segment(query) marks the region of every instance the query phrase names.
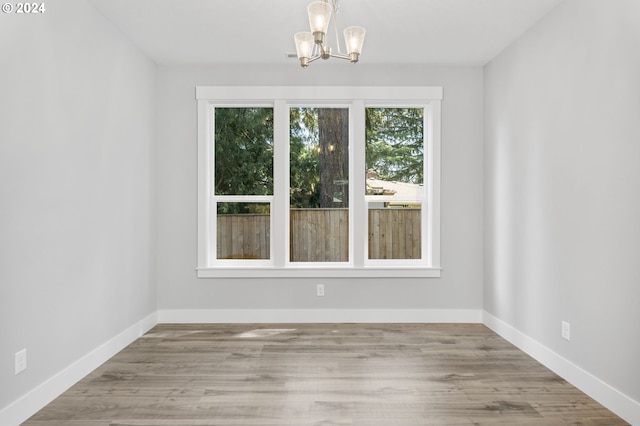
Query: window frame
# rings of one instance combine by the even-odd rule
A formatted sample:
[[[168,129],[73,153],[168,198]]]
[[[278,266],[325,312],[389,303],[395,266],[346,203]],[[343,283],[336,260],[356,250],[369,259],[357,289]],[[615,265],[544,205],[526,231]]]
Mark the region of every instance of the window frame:
[[[390,106],[388,102],[383,104],[369,103],[365,103],[365,108],[418,108],[423,109],[423,134],[426,138],[423,142],[424,146],[423,153],[423,188],[421,196],[418,200],[413,200],[398,198],[391,198],[394,196],[374,195],[364,195],[365,207],[367,214],[367,223],[368,225],[368,216],[369,204],[373,202],[388,202],[419,201],[421,205],[421,259],[370,259],[368,250],[369,244],[368,233],[369,231],[367,226],[367,234],[365,234],[364,247],[365,256],[364,265],[367,267],[397,267],[401,268],[412,267],[423,267],[425,261],[428,263],[433,254],[430,240],[428,236],[431,230],[429,226],[429,218],[432,214],[431,208],[432,204],[429,197],[433,181],[429,173],[432,169],[433,152],[430,148],[432,143],[428,140],[430,131],[429,130],[433,123],[429,115],[430,108],[421,102],[415,103],[407,102],[394,104]]]
[[[212,260],[217,267],[237,267],[242,260],[228,259],[217,259],[217,203],[225,202],[228,203],[244,203],[269,204],[269,218],[271,230],[273,227],[273,220],[272,213],[274,198],[273,194],[265,195],[217,194],[212,186],[208,186],[209,202],[208,216],[210,233],[211,237],[208,243],[208,252],[207,256],[208,262]],[[215,132],[215,108],[273,108],[273,105],[265,102],[231,103],[210,103],[208,107],[208,112],[211,121],[209,127],[210,132],[208,136],[208,141],[213,141]],[[207,184],[210,185],[215,181],[215,144],[209,143],[207,174]],[[246,260],[254,267],[272,267],[274,264],[272,255],[269,259],[256,259]],[[269,252],[273,254],[273,238],[270,238],[269,245]]]
[[[349,120],[348,142],[349,158],[348,162],[349,172],[349,197],[350,203],[348,221],[349,234],[348,245],[349,260],[344,262],[294,262],[290,261],[291,244],[285,244],[285,269],[315,269],[336,268],[340,269],[353,267],[354,263],[353,259],[354,249],[353,227],[354,215],[352,214],[351,203],[355,195],[353,182],[351,178],[353,169],[353,127],[351,120],[353,113],[352,102],[330,102],[332,103],[313,101],[286,101],[287,128],[288,130],[287,136],[286,151],[287,165],[286,169],[287,175],[286,205],[290,206],[290,147],[291,142],[290,137],[290,110],[293,108],[344,108],[348,110]],[[290,219],[290,208],[286,208],[286,223],[287,223],[285,235],[286,241],[290,241],[291,234]]]
[[[439,277],[441,272],[440,261],[440,172],[442,87],[370,87],[246,86],[197,86],[196,90],[198,133],[198,190],[197,277],[203,278],[332,277]],[[349,262],[289,262],[289,143],[289,108],[300,107],[344,107],[349,109],[349,190],[350,196],[349,219]],[[274,187],[272,196],[233,196],[232,200],[241,199],[269,203],[271,219],[271,258],[267,260],[216,260],[215,209],[215,203],[211,187],[214,170],[213,147],[213,113],[215,107],[272,107],[274,111]],[[422,260],[416,261],[385,259],[368,259],[368,220],[356,221],[357,217],[367,218],[369,201],[364,193],[365,181],[365,108],[371,107],[424,108],[425,150],[424,178],[425,196],[421,206],[425,211],[422,215]]]

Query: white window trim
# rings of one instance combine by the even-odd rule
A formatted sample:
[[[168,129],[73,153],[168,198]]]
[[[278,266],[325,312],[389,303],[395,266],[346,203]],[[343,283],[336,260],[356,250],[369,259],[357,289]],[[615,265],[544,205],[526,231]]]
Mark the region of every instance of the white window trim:
[[[296,87],[292,86],[276,87],[261,86],[233,87],[200,86],[195,88],[198,107],[198,230],[197,277],[202,278],[332,277],[440,277],[440,258],[440,156],[442,87]],[[276,184],[273,196],[245,197],[229,197],[229,200],[252,200],[271,203],[271,259],[267,261],[216,261],[216,267],[209,264],[209,255],[215,248],[215,223],[212,218],[211,178],[213,171],[211,144],[213,137],[212,115],[214,106],[274,106],[274,141],[289,139],[288,108],[302,104],[315,106],[328,104],[350,108],[350,193],[350,261],[342,263],[291,263],[288,259],[288,190]],[[425,107],[426,150],[425,155],[425,198],[422,202],[427,211],[423,218],[423,250],[425,259],[415,263],[404,260],[366,260],[367,231],[365,226],[354,226],[354,217],[366,217],[368,200],[355,192],[355,188],[365,188],[364,132],[365,108],[377,106]],[[289,182],[289,147],[274,142],[274,182]],[[358,241],[365,245],[363,250],[353,250]]]

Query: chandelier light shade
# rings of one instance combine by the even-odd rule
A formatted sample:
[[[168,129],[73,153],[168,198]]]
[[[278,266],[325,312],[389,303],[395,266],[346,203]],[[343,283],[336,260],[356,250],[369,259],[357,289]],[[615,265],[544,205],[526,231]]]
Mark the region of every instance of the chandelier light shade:
[[[297,56],[302,67],[307,67],[309,63],[321,58],[326,60],[332,57],[349,60],[353,63],[358,62],[362,50],[366,32],[364,28],[357,26],[352,26],[345,28],[343,32],[345,41],[346,50],[346,54],[341,52],[340,47],[340,43],[336,39],[336,52],[328,46],[327,35],[332,17],[336,35],[338,36],[336,17],[339,0],[323,0],[313,2],[307,7],[310,28],[310,32],[299,32],[294,35],[296,47]]]
[[[297,55],[301,62],[301,64],[304,68],[308,65],[308,61],[312,56],[315,43],[313,34],[309,32],[297,32],[294,36],[296,47],[296,51]]]
[[[360,54],[361,54],[365,36],[366,32],[364,28],[357,26],[352,26],[344,29],[344,35],[347,53],[351,62],[357,62]]]
[[[331,16],[332,6],[327,2],[321,1],[317,1],[310,4],[307,9],[308,13],[310,28],[317,43],[324,43],[324,38],[327,33]]]

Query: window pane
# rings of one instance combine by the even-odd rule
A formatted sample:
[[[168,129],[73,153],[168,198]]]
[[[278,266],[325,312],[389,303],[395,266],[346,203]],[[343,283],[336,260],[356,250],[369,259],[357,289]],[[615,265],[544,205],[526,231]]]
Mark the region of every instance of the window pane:
[[[424,110],[420,108],[366,108],[366,194],[370,201],[368,205],[368,259],[421,259],[421,231],[422,201],[425,195],[424,184]],[[372,201],[379,196],[381,201]]]
[[[214,136],[215,158],[215,167],[214,190],[216,195],[273,195],[273,108],[215,108],[215,129]]]
[[[366,108],[366,166],[369,178],[373,172],[379,181],[398,182],[413,184],[423,184],[424,148],[424,110],[420,108]]]
[[[291,108],[290,116],[290,262],[347,262],[349,258],[349,143],[348,139],[349,129],[347,108]]]
[[[270,259],[270,203],[253,203],[217,202],[216,236],[217,246],[217,259]]]
[[[368,214],[369,234],[368,259],[421,259],[421,205],[394,205],[390,203],[383,203],[379,206],[374,203],[369,203]]]

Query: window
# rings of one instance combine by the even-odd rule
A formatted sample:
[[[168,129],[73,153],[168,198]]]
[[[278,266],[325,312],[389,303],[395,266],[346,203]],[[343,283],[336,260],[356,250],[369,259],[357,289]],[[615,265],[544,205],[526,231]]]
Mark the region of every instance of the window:
[[[197,87],[198,108],[198,277],[436,277],[440,275],[439,241],[440,109],[443,89],[436,87]]]
[[[289,261],[293,263],[302,262],[349,262],[349,108],[315,108],[295,107],[289,109],[290,134],[289,139],[289,173],[290,177],[289,190],[289,233],[290,237],[289,250]]]
[[[366,136],[365,143],[366,181],[365,197],[367,205],[368,240],[367,249],[368,259],[372,261],[385,259],[405,261],[396,264],[411,264],[410,260],[422,260],[423,238],[429,237],[423,231],[422,219],[426,216],[422,208],[426,197],[424,182],[425,153],[424,148],[424,108],[385,108],[366,108]]]
[[[211,201],[214,206],[212,214],[215,224],[212,228],[211,242],[215,245],[211,255],[215,254],[215,263],[221,264],[228,260],[269,260],[271,251],[270,224],[271,204],[273,200],[273,107],[216,107],[213,112],[213,168],[209,174],[211,181]]]

